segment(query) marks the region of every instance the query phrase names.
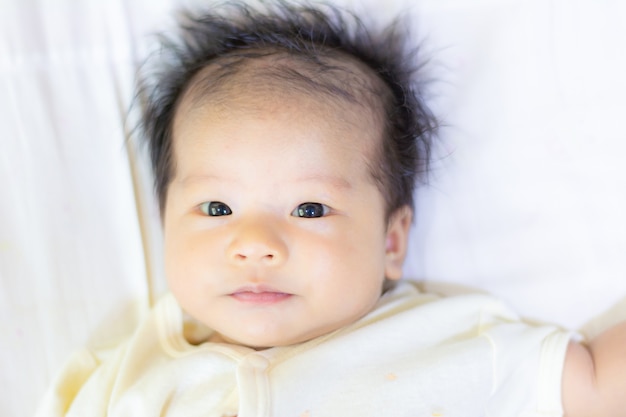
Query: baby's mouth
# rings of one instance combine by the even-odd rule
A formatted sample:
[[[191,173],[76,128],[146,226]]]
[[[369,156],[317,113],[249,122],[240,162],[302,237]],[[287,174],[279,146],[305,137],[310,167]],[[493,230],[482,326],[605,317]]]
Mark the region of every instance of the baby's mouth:
[[[259,304],[275,304],[289,299],[292,295],[264,285],[256,285],[254,286],[246,286],[238,289],[229,295],[230,297],[242,303]]]

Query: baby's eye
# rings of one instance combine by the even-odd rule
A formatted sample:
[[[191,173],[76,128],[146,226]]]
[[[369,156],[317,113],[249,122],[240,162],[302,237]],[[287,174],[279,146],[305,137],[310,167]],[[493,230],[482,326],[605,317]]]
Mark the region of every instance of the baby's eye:
[[[320,203],[307,202],[299,205],[291,214],[292,216],[306,218],[315,218],[322,217],[328,214],[330,208]]]
[[[199,207],[201,212],[209,216],[224,216],[232,214],[232,212],[228,205],[218,201],[213,201],[209,202],[202,203]]]

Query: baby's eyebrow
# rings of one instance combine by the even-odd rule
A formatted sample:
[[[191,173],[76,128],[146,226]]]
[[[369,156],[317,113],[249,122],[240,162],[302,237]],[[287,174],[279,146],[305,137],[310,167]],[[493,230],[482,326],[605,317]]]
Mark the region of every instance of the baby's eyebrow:
[[[349,189],[353,188],[353,184],[343,177],[324,174],[310,174],[308,175],[300,176],[295,179],[295,181],[300,183],[305,182],[309,182],[324,183],[330,185],[335,188],[344,189]]]
[[[203,182],[234,182],[234,181],[217,175],[207,174],[195,174],[191,175],[188,175],[175,181],[185,186],[190,185],[194,183]]]
[[[331,175],[320,173],[313,173],[295,177],[292,181],[297,184],[304,183],[315,183],[338,189],[348,190],[353,188],[353,184],[346,179],[340,176]],[[237,182],[236,180],[212,174],[194,174],[183,177],[175,181],[184,186],[190,186],[196,183],[203,182],[224,182],[233,183]]]

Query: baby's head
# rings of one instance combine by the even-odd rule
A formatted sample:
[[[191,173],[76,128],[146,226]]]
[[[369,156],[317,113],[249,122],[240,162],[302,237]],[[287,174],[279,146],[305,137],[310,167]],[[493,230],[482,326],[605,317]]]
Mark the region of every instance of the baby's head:
[[[170,288],[185,311],[230,342],[259,348],[297,343],[335,331],[367,314],[378,300],[385,280],[400,279],[412,212],[414,183],[427,166],[429,141],[436,123],[416,92],[411,70],[416,66],[403,51],[403,40],[396,29],[374,36],[349,15],[327,7],[321,9],[286,5],[281,2],[259,11],[241,5],[212,9],[209,14],[186,16],[179,42],[169,44],[169,64],[148,88],[143,123],[150,149],[164,227],[166,274]]]

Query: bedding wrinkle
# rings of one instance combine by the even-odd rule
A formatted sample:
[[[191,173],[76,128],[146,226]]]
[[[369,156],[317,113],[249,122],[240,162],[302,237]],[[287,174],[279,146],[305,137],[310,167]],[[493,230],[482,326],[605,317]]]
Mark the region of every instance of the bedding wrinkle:
[[[491,396],[495,393],[498,383],[497,377],[498,373],[496,358],[498,354],[496,345],[491,337],[486,333],[482,333],[481,336],[485,338],[489,343],[493,352],[491,364],[492,376],[492,384],[490,394]]]
[[[156,283],[159,261],[156,257],[160,252],[157,248],[160,235],[154,231],[159,230],[159,225],[157,219],[157,213],[149,209],[157,206],[154,198],[150,198],[146,190],[150,188],[147,185],[146,167],[144,162],[143,169],[139,165],[140,158],[131,138],[126,143],[129,167],[131,175],[134,199],[136,203],[136,215],[141,237],[143,252],[143,261],[146,271],[146,281],[149,306],[153,306],[155,302],[155,298],[163,289],[165,279],[160,275],[161,283]]]
[[[0,415],[31,415],[42,394],[67,357],[91,335],[89,342],[98,345],[107,337],[114,341],[135,325],[146,308],[146,262],[142,261],[144,244],[139,237],[135,203],[124,142],[123,115],[133,96],[134,58],[130,55],[128,31],[122,31],[116,20],[124,2],[75,2],[61,0],[54,2],[3,2],[0,8],[0,251],[1,316],[7,318],[0,349],[0,381],[3,386],[12,386],[11,395],[0,395]],[[143,45],[141,35],[137,30],[133,44],[138,55]],[[132,303],[121,321],[112,312]],[[107,317],[117,318],[113,324]]]

